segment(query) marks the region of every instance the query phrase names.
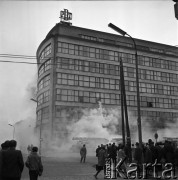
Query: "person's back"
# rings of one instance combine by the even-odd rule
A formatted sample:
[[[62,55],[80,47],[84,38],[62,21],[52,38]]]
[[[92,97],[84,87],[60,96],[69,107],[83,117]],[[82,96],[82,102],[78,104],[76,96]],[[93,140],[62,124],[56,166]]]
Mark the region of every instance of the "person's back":
[[[28,157],[25,163],[25,164],[29,170],[30,180],[34,180],[38,178],[39,175],[40,177],[43,171],[43,166],[41,161],[41,157],[37,154],[38,150],[38,148],[36,147],[34,147],[33,146],[32,151]]]
[[[13,179],[18,180],[21,178],[21,174],[23,170],[24,166],[24,164],[22,154],[20,150],[16,150],[15,148],[16,146],[16,142],[15,140],[11,140],[9,143],[10,149],[5,151],[2,151],[2,178],[5,179],[11,178],[13,180]]]
[[[136,143],[135,154],[134,155],[134,159],[136,162],[136,163],[140,164],[141,163],[142,155],[142,151],[140,147],[139,148],[139,143]]]
[[[104,148],[101,148],[99,152],[98,153],[98,165],[100,166],[104,166],[105,165],[106,151],[105,152]]]

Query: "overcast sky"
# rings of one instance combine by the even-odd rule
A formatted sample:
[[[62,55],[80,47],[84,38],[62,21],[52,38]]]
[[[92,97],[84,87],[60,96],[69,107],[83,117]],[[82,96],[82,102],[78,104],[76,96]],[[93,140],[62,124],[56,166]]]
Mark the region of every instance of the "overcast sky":
[[[162,43],[174,46],[178,44],[178,22],[175,17],[174,12],[174,2],[170,0],[150,1],[137,1],[131,0],[133,1],[0,1],[0,54],[8,54],[34,56],[39,45],[46,35],[55,24],[59,22],[60,11],[67,8],[73,15],[72,25],[102,31],[111,33],[115,33],[113,30],[108,28],[108,23],[111,22],[119,27],[135,38]],[[0,126],[8,127],[10,132],[12,127],[6,126],[9,123],[13,123],[31,116],[35,116],[35,108],[36,104],[30,100],[29,89],[36,85],[37,69],[36,65],[20,64],[4,63],[0,62]],[[36,60],[7,58],[0,56],[0,61],[4,60],[36,62]]]

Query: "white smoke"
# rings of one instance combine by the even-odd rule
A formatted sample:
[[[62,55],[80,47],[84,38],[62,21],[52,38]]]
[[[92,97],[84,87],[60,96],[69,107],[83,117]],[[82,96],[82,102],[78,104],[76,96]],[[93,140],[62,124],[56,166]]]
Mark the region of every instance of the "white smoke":
[[[13,98],[9,104],[9,106],[5,106],[0,107],[0,110],[2,110],[0,120],[0,144],[7,140],[10,140],[14,138],[17,142],[17,148],[22,150],[22,151],[26,153],[26,148],[28,144],[34,144],[38,145],[37,141],[38,137],[37,138],[35,130],[36,120],[36,108],[37,104],[31,101],[30,99],[35,96],[36,92],[36,81],[37,77],[35,76],[24,91],[26,92],[22,93],[20,97],[19,96],[20,92],[16,91],[12,93],[14,93]],[[9,99],[7,97],[7,102],[4,103],[7,104]]]

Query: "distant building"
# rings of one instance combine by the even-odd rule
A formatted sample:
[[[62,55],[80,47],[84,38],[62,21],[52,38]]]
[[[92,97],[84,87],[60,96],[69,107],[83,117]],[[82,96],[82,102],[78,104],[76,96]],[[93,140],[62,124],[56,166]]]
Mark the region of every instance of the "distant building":
[[[37,50],[38,74],[38,90],[37,99],[38,103],[37,110],[37,127],[41,125],[42,135],[43,139],[49,137],[49,131],[54,137],[67,135],[67,131],[65,125],[69,123],[72,118],[79,119],[81,115],[81,109],[98,107],[99,100],[105,108],[120,107],[119,66],[119,60],[122,59],[124,67],[124,71],[128,111],[132,113],[133,117],[137,117],[136,85],[135,60],[135,50],[132,42],[130,38],[117,35],[74,26],[69,23],[61,21],[52,28],[40,45]],[[135,39],[138,50],[138,56],[140,92],[141,116],[145,118],[156,129],[163,128],[165,121],[174,122],[178,117],[178,48],[173,46],[153,42],[137,39]]]

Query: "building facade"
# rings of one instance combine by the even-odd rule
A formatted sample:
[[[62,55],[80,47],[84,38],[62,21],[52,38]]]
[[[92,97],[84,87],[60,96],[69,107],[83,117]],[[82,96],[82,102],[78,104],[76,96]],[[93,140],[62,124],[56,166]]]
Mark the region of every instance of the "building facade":
[[[37,50],[38,72],[38,90],[37,99],[38,103],[37,110],[37,127],[41,127],[42,135],[44,138],[48,138],[50,132],[52,136],[64,136],[68,133],[65,127],[72,119],[79,119],[81,116],[81,108],[93,108],[98,107],[99,100],[105,108],[119,108],[121,103],[120,88],[120,71],[119,63],[121,59],[123,63],[125,83],[128,110],[133,116],[137,117],[136,75],[135,66],[135,51],[134,46],[130,38],[108,33],[73,26],[69,23],[61,22],[54,26],[41,43]],[[163,128],[166,122],[175,122],[178,117],[178,60],[178,48],[176,47],[157,43],[138,39],[135,39],[137,45],[138,53],[139,82],[140,90],[140,95],[141,117],[145,119],[156,129]]]

